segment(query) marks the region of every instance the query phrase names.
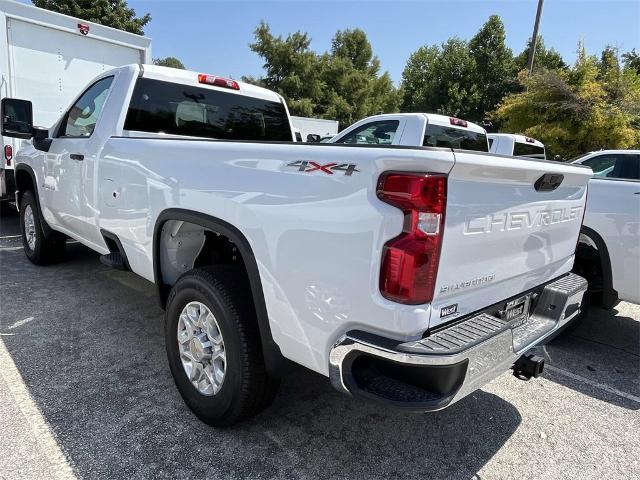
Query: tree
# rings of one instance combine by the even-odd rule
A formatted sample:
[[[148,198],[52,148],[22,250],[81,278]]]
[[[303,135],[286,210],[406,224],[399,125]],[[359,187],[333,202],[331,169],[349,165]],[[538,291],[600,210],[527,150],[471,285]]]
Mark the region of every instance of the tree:
[[[131,8],[129,8],[125,0],[31,0],[35,6],[72,16],[103,25],[115,28],[140,35],[144,34],[143,28],[151,19],[149,12],[142,17],[136,17],[135,11]]]
[[[634,69],[640,75],[640,53],[636,52],[635,48],[628,52],[623,54],[622,57],[626,68]]]
[[[365,71],[373,67],[376,74],[379,67],[379,62],[373,56],[372,48],[364,31],[358,29],[352,30],[338,31],[335,35],[332,41],[331,55],[334,57],[340,57],[350,60],[353,67],[361,71]]]
[[[179,69],[185,69],[184,64],[180,60],[175,57],[169,57],[161,58],[157,58],[153,59],[153,64],[155,65],[174,68]]]
[[[332,41],[331,51],[319,55],[310,49],[310,39],[307,34],[299,31],[289,35],[285,38],[273,36],[267,24],[262,23],[255,29],[255,41],[249,47],[264,59],[264,76],[260,78],[243,77],[243,80],[273,89],[284,96],[291,112],[297,115],[336,119],[344,126],[348,125],[361,118],[375,113],[395,111],[399,108],[399,94],[387,73],[379,74],[380,65],[364,32],[358,29],[338,31]]]
[[[320,63],[316,54],[310,50],[310,39],[307,34],[299,31],[289,35],[284,40],[281,36],[275,37],[271,34],[269,26],[262,21],[254,32],[255,38],[254,43],[250,44],[250,48],[264,59],[263,67],[265,71],[265,76],[257,80],[261,85],[274,90],[284,96],[292,113],[303,116],[311,116],[315,113],[317,100],[322,94]],[[245,81],[257,81],[246,76]]]
[[[411,55],[403,72],[403,111],[413,111],[432,112],[458,116],[478,122],[484,122],[487,112],[493,110],[507,93],[514,91],[517,87],[512,53],[505,43],[506,38],[503,24],[498,16],[493,14],[473,38],[468,42],[455,37],[451,38],[440,46],[423,46]]]
[[[542,36],[538,36],[538,39],[536,43],[536,48],[533,67],[534,71],[542,68],[550,70],[559,69],[565,69],[568,67],[559,52],[552,48],[548,49],[545,46],[544,41]],[[531,47],[531,37],[527,43],[527,47],[518,55],[514,59],[515,66],[517,70],[521,70],[527,68],[528,55]]]
[[[504,96],[516,89],[516,73],[512,50],[506,46],[506,37],[504,25],[499,16],[493,14],[469,43],[470,54],[475,63],[475,70],[474,81],[478,94],[478,102],[476,106],[476,111],[472,117],[476,119],[483,119],[486,113],[495,109]]]
[[[457,116],[469,119],[478,119],[478,106],[480,97],[474,80],[475,72],[475,63],[470,54],[467,42],[455,37],[439,46],[423,46],[411,55],[403,72],[403,96],[402,111],[431,112]]]
[[[520,132],[539,139],[547,145],[548,152],[570,158],[588,151],[604,148],[616,148],[625,149],[640,145],[640,131],[637,126],[640,121],[640,76],[630,68],[621,73],[607,48],[599,61],[594,55],[588,55],[581,44],[576,64],[571,68],[555,70],[539,69],[530,76],[523,70],[518,76],[524,91],[507,96],[493,116],[504,124],[505,131]]]

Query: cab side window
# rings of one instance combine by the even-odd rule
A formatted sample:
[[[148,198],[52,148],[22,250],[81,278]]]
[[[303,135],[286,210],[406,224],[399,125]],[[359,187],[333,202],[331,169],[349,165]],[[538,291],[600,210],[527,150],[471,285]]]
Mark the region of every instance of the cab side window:
[[[582,164],[591,167],[594,173],[594,177],[603,178],[612,178],[630,180],[640,180],[640,158],[634,154],[603,154],[584,161]]]
[[[89,87],[70,109],[65,116],[58,134],[59,137],[88,137],[92,135],[108,94],[111,85],[113,81],[113,77],[107,77],[99,80]]]
[[[356,144],[372,144],[391,145],[399,126],[399,121],[393,120],[391,121],[383,121],[367,123],[359,127],[335,142],[335,143]]]
[[[615,155],[599,155],[586,160],[582,164],[590,167],[594,171],[594,176],[599,177],[606,177],[608,173],[611,173],[616,162]]]
[[[613,171],[607,176],[613,178],[629,180],[640,180],[640,160],[638,155],[626,154],[618,154]]]

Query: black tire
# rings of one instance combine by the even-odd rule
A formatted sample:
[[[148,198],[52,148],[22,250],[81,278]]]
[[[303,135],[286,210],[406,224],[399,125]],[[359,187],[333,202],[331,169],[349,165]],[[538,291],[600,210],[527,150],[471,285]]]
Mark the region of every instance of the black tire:
[[[66,246],[66,238],[57,232],[52,232],[46,237],[42,225],[43,220],[33,191],[26,191],[23,195],[20,204],[20,226],[22,241],[25,253],[28,259],[33,263],[37,265],[45,265],[59,261],[64,257]],[[29,243],[25,226],[25,215],[29,210],[33,217],[33,236],[35,243],[32,247]]]
[[[239,267],[229,266],[212,266],[195,269],[182,275],[173,286],[168,298],[165,316],[165,339],[169,365],[176,385],[186,404],[203,422],[216,427],[228,427],[258,414],[272,403],[279,385],[279,380],[270,376],[265,368],[260,335],[249,284]],[[188,302],[200,302],[207,306],[216,319],[224,341],[226,360],[224,380],[219,391],[211,396],[204,395],[191,383],[181,362],[177,338],[179,316]]]

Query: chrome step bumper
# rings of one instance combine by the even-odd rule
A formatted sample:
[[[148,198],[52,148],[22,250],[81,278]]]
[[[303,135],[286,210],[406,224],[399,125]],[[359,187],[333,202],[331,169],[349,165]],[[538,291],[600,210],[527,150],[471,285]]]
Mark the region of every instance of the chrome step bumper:
[[[530,316],[507,321],[487,313],[480,313],[416,341],[399,342],[361,331],[349,331],[335,344],[330,353],[329,375],[333,386],[343,392],[379,401],[409,410],[430,411],[442,409],[481,387],[508,369],[528,350],[550,338],[580,313],[580,305],[587,286],[586,279],[570,273],[532,292],[533,304]]]

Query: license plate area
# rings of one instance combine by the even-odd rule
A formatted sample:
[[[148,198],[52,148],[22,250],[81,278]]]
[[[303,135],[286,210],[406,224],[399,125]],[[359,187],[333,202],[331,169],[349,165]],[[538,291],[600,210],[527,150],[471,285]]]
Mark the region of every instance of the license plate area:
[[[526,322],[529,315],[531,295],[529,294],[505,303],[504,308],[498,311],[498,316],[505,321],[511,323],[511,328],[515,328],[522,325]]]

